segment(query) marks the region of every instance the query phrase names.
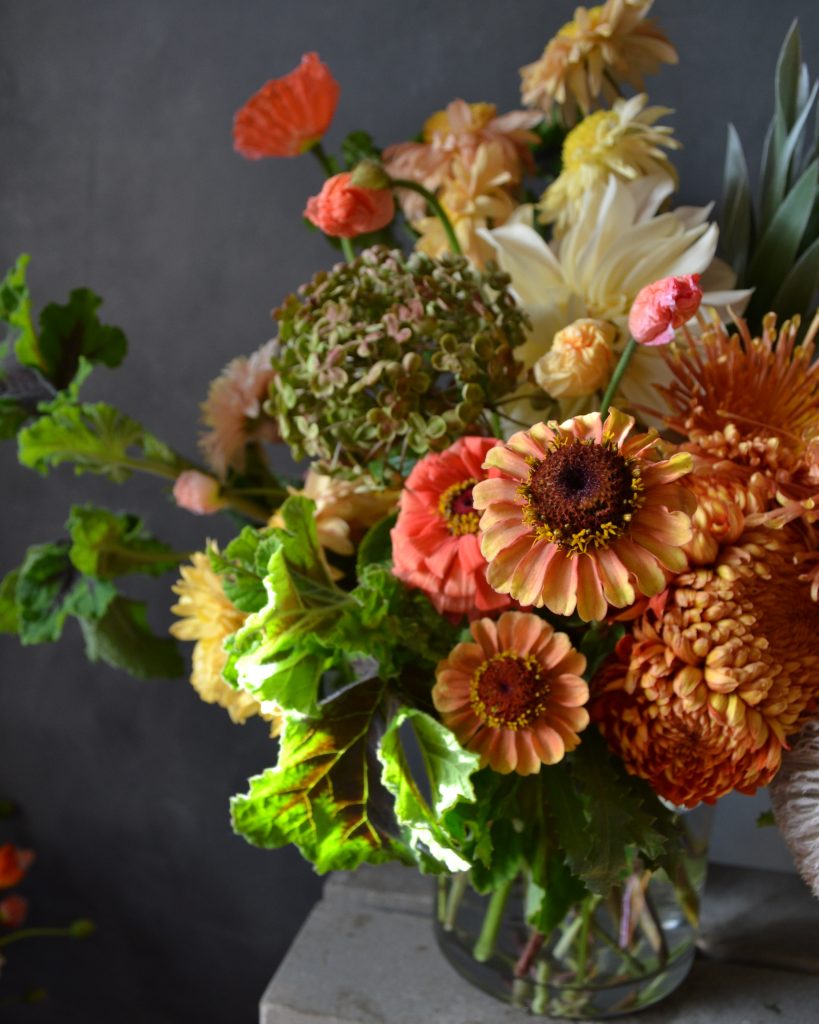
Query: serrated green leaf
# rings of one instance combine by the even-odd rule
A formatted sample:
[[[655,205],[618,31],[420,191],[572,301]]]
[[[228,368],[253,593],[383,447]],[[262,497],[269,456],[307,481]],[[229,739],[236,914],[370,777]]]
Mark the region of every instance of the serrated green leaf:
[[[168,546],[147,534],[140,519],[130,514],[118,515],[107,510],[88,505],[72,507],[66,526],[71,538],[69,556],[74,566],[81,572],[94,577],[109,579],[135,572],[160,575],[177,567],[180,559]]]
[[[173,678],[182,676],[185,671],[185,662],[173,638],[155,636],[148,623],[145,604],[117,595],[110,603],[104,615],[98,619],[81,618],[80,622],[86,645],[86,655],[92,662],[102,661],[137,678]]]
[[[356,130],[349,133],[342,141],[341,148],[344,161],[347,170],[351,170],[361,161],[365,159],[372,159],[379,160],[381,152],[368,132],[361,130]]]
[[[357,552],[356,565],[357,576],[361,575],[368,565],[378,563],[387,563],[392,561],[392,547],[390,533],[395,524],[397,517],[397,512],[385,517],[375,524],[367,531],[362,539]]]
[[[257,566],[256,556],[264,532],[246,526],[236,538],[230,542],[223,552],[219,552],[213,545],[207,550],[213,571],[219,574],[224,592],[233,605],[241,611],[250,614],[257,612],[266,605],[267,595],[263,580],[268,565],[262,573]]]
[[[56,400],[37,421],[21,431],[18,437],[18,455],[22,464],[43,474],[63,463],[72,463],[76,473],[90,472],[102,475],[115,482],[124,482],[137,467],[174,477],[185,467],[169,449],[146,432],[138,422],[105,403],[76,405],[66,400]]]
[[[20,569],[15,569],[5,575],[0,583],[0,633],[16,634],[19,628],[16,598],[16,588],[20,573]]]
[[[567,866],[560,850],[541,841],[538,845],[537,854],[531,859],[525,897],[525,912],[528,923],[543,935],[550,935],[556,927],[564,921],[572,906],[588,895],[585,885]]]
[[[364,862],[378,863],[393,859],[409,860],[399,838],[400,831],[392,810],[392,797],[380,781],[381,769],[375,751],[384,726],[382,705],[385,688],[380,680],[370,680],[347,689],[324,707],[321,719],[314,721],[290,718],[286,722],[277,766],[250,780],[250,792],[232,798],[231,809],[234,829],[248,841],[263,848],[276,848],[293,843],[321,874],[329,870],[354,869]]]
[[[0,440],[8,440],[14,438],[18,433],[20,429],[29,418],[30,414],[28,410],[13,400],[3,397],[0,401]]]
[[[383,768],[381,781],[395,798],[395,813],[399,823],[409,831],[409,847],[421,855],[428,853],[433,864],[422,858],[422,865],[452,872],[467,870],[470,863],[458,853],[454,843],[439,823],[442,815],[461,800],[473,802],[475,794],[469,777],[479,766],[479,757],[461,747],[454,735],[439,722],[423,712],[403,707],[390,720],[379,745],[378,756]],[[410,766],[410,759],[402,737],[402,729],[411,729],[422,758],[424,770],[424,784],[430,795],[429,803]]]
[[[12,328],[14,336],[15,352],[18,361],[25,365],[41,368],[42,362],[32,321],[30,297],[26,281],[26,272],[30,257],[26,254],[19,256],[15,264],[0,283],[0,319]]]
[[[51,303],[43,309],[40,315],[39,348],[42,371],[59,390],[63,390],[72,382],[85,361],[85,366],[99,362],[112,368],[118,366],[126,354],[127,344],[124,334],[119,328],[101,324],[97,312],[103,300],[85,287],[71,291],[67,304]]]
[[[802,254],[788,273],[781,285],[772,304],[771,308],[781,316],[789,318],[797,314],[804,316],[812,307],[819,285],[819,237]]]
[[[740,138],[733,124],[728,124],[723,185],[723,204],[720,231],[720,239],[727,259],[740,280],[745,272],[753,233],[753,205],[747,164]]]
[[[540,771],[545,801],[545,811],[552,824],[556,836],[569,865],[575,874],[585,877],[591,869],[590,858],[591,839],[582,797],[573,784],[564,761]]]

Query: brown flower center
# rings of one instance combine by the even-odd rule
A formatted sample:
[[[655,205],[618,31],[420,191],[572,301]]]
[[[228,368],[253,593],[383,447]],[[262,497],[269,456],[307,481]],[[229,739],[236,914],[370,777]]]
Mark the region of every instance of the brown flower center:
[[[533,460],[529,479],[520,490],[526,501],[524,520],[535,528],[538,537],[549,540],[572,554],[584,553],[590,548],[606,547],[612,540],[621,535],[641,502],[642,483],[638,468],[620,452],[615,441],[604,439],[603,444],[572,438],[559,440],[543,460]]]
[[[474,486],[478,481],[474,478],[469,478],[451,486],[441,494],[439,501],[439,511],[445,520],[449,530],[453,535],[458,536],[477,533],[479,526],[479,513],[474,510],[472,494]]]
[[[543,676],[539,662],[534,656],[523,657],[512,652],[501,652],[482,664],[474,674],[471,685],[470,701],[473,711],[487,726],[516,730],[524,728],[543,714],[546,708],[549,692],[548,682]]]

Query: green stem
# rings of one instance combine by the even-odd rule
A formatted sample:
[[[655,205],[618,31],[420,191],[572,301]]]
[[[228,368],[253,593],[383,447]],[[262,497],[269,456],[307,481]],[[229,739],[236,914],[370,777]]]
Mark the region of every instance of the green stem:
[[[631,969],[637,974],[645,974],[645,966],[632,954],[628,950],[621,947],[608,933],[605,929],[594,921],[592,921],[591,926],[592,930],[596,936],[615,953],[626,961]]]
[[[551,969],[548,960],[544,959],[537,962],[535,969],[535,988],[531,1006],[532,1013],[536,1015],[545,1015],[549,1008],[549,984]]]
[[[313,145],[309,151],[315,156],[322,168],[327,178],[334,176],[337,172],[337,168],[332,158],[324,149],[320,141]]]
[[[468,872],[462,872],[452,876],[449,892],[442,920],[442,925],[446,931],[453,931],[458,910],[466,890],[468,883]]]
[[[609,408],[618,388],[627,367],[637,347],[637,343],[635,339],[630,337],[622,353],[604,394],[601,406],[601,415],[604,417],[608,414]]]
[[[18,941],[30,938],[49,937],[73,937],[72,926],[66,927],[35,927],[19,930],[4,936],[0,937],[0,947],[4,947]]]
[[[473,957],[480,962],[487,962],[493,955],[505,908],[514,882],[510,880],[494,890],[491,895],[479,936],[473,949]]]
[[[586,980],[589,945],[589,935],[592,915],[596,907],[595,898],[588,898],[583,902],[581,912],[581,922],[578,940],[578,961],[574,984],[581,986]]]
[[[464,255],[451,222],[443,207],[433,193],[418,183],[409,179],[391,179],[390,183],[392,188],[401,188],[413,191],[422,196],[435,215],[440,221],[444,229],[451,251],[456,255]]]
[[[356,253],[352,243],[349,238],[342,237],[339,239],[346,262],[351,263],[356,257]]]

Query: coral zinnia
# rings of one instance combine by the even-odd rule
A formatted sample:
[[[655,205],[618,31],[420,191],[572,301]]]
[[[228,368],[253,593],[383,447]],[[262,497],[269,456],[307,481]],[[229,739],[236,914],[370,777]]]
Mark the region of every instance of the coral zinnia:
[[[268,81],[235,115],[233,129],[234,149],[246,158],[255,159],[266,157],[291,157],[301,155],[318,142],[327,130],[335,112],[341,88],[314,51],[303,56],[298,67],[281,78]]]
[[[391,534],[395,575],[410,586],[423,590],[439,612],[451,614],[480,613],[509,607],[512,603],[509,598],[494,591],[486,581],[486,561],[481,553],[478,534],[479,514],[473,509],[472,496],[474,486],[488,476],[482,465],[488,453],[497,443],[493,438],[463,437],[441,454],[431,453],[417,463],[408,477],[401,496],[399,517]]]
[[[255,698],[242,690],[233,690],[221,676],[228,657],[223,646],[226,638],[242,626],[247,616],[230,602],[225,594],[219,577],[212,569],[207,554],[197,551],[191,558],[192,565],[180,567],[181,579],[171,588],[181,598],[170,610],[181,618],[170,626],[170,633],[180,640],[196,642],[193,653],[191,683],[203,701],[217,704],[227,710],[233,722],[241,724],[256,714],[272,722],[271,735],[277,735],[281,724],[280,716],[275,708],[263,705]]]
[[[689,490],[675,482],[691,470],[691,456],[680,452],[665,460],[658,459],[656,434],[638,435],[626,440],[635,420],[613,408],[604,423],[599,412],[577,417],[564,423],[537,424],[529,432],[520,432],[488,453],[485,466],[499,469],[502,476],[479,483],[473,491],[474,507],[483,510],[481,550],[489,563],[486,579],[500,593],[508,593],[523,605],[546,606],[558,614],[569,615],[576,609],[585,621],[604,618],[609,603],[620,609],[634,602],[636,592],[649,596],[659,593],[666,584],[665,568],[678,573],[688,564],[680,546],[691,539],[690,517],[695,503]]]
[[[587,659],[572,647],[569,638],[532,613],[505,612],[496,623],[489,619],[476,620],[470,627],[475,643],[460,643],[438,667],[432,697],[443,721],[465,747],[481,755],[482,763],[501,773],[537,774],[542,764],[553,765],[581,742],[577,734],[587,726],[590,717],[583,706],[588,700],[588,686],[581,677]]]
[[[701,801],[711,802],[733,789],[747,794],[770,781],[777,770],[786,741],[815,710],[819,689],[819,654],[815,643],[819,630],[819,607],[808,599],[808,587],[793,559],[795,544],[789,531],[758,530],[745,533],[736,546],[723,549],[716,567],[683,574],[671,584],[662,609],[649,610],[635,625],[633,647],[623,660],[609,665],[596,686],[592,711],[610,745],[632,773],[647,779],[658,793],[676,804],[691,806]]]
[[[537,106],[549,114],[555,104],[560,105],[565,123],[574,124],[578,119],[578,107],[585,115],[596,106],[601,93],[609,104],[619,96],[618,82],[626,82],[643,92],[643,74],[657,72],[662,63],[676,64],[678,55],[671,43],[656,25],[644,20],[654,0],[607,0],[604,4],[590,8],[577,7],[573,21],[565,24],[548,44],[539,60],[521,69],[522,97],[525,104]]]

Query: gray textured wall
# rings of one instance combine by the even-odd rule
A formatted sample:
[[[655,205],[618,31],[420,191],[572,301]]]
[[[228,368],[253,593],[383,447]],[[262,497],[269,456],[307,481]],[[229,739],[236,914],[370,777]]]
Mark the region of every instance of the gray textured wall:
[[[112,400],[183,451],[194,453],[197,408],[210,378],[235,354],[251,351],[270,336],[269,309],[332,257],[320,238],[303,230],[299,213],[320,181],[310,160],[247,163],[230,151],[231,114],[264,80],[293,68],[302,52],[316,48],[344,87],[330,146],[353,127],[367,127],[382,144],[412,136],[426,115],[454,97],[495,100],[503,110],[517,105],[517,66],[536,58],[545,40],[571,15],[572,1],[374,0],[239,0],[73,0],[0,3],[0,265],[7,266],[20,250],[33,253],[30,279],[37,304],[64,298],[71,287],[85,284],[105,297],[104,317],[126,329],[132,347],[124,373],[97,372],[88,394]],[[86,661],[72,629],[59,647],[19,650],[12,639],[0,639],[0,790],[16,795],[27,811],[18,835],[40,851],[32,883],[37,917],[88,914],[100,923],[99,936],[84,946],[42,944],[13,961],[3,983],[39,981],[51,988],[51,1006],[15,1010],[8,1019],[72,1022],[251,1022],[257,997],[319,890],[318,882],[293,851],[263,854],[231,836],[227,823],[227,798],[273,759],[273,747],[258,722],[235,728],[219,710],[200,704],[184,682],[138,682]],[[817,53],[819,13],[815,0],[771,4],[764,0],[658,0],[654,9],[680,50],[682,66],[651,81],[652,100],[677,109],[683,201],[700,204],[718,195],[726,120],[734,120],[756,156],[770,108],[775,53],[793,15],[800,15],[808,53]],[[167,540],[187,548],[228,530],[183,515],[153,481],[136,481],[125,491],[63,471],[43,480],[17,467],[11,445],[2,448],[1,572],[15,565],[24,546],[59,533],[70,501],[89,500],[136,509]],[[755,803],[738,798],[721,807],[716,836],[720,859],[788,864],[775,835],[754,831]],[[165,589],[152,587],[157,627],[167,622]]]

